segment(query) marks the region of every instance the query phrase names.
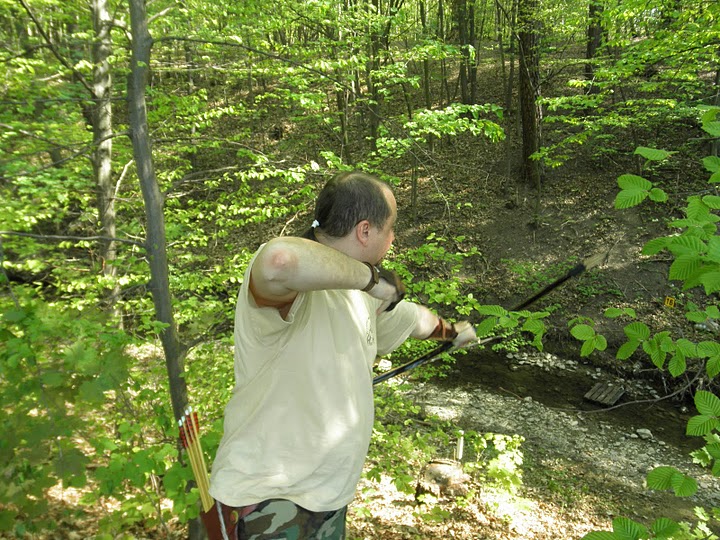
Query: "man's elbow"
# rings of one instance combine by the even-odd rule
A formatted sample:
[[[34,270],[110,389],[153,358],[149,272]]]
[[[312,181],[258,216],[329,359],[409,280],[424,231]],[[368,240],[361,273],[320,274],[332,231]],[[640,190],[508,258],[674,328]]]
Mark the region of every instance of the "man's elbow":
[[[298,258],[296,253],[282,239],[278,238],[270,241],[263,249],[259,256],[253,269],[257,273],[255,277],[268,284],[279,285],[286,285],[292,275],[297,271],[298,265]]]

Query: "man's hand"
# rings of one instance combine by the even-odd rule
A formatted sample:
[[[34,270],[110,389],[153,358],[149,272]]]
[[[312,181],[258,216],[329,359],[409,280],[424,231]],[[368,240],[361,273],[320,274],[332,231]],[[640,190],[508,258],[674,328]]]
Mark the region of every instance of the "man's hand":
[[[470,322],[466,321],[459,321],[452,326],[457,333],[457,335],[453,341],[453,345],[456,347],[463,347],[477,340],[476,331]]]
[[[406,289],[399,276],[395,272],[379,267],[380,282],[368,292],[373,297],[384,301],[377,313],[385,311],[391,311],[404,297],[406,293]]]

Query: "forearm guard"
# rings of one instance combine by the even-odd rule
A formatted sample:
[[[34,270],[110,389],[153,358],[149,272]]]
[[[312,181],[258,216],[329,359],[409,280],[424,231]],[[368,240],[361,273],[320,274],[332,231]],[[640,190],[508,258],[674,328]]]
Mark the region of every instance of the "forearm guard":
[[[438,317],[438,322],[432,333],[426,338],[429,339],[446,342],[452,341],[458,336],[458,332],[455,329],[454,324],[449,323],[441,317]]]

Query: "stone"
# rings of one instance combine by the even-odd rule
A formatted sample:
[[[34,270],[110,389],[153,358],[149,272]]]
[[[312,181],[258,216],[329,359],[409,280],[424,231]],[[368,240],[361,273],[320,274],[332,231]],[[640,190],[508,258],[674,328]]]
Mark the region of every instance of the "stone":
[[[472,478],[463,471],[461,463],[454,460],[440,458],[432,460],[425,466],[421,472],[420,478],[416,486],[416,499],[424,494],[430,494],[438,498],[442,497],[453,498],[466,495],[469,490],[468,484]]]

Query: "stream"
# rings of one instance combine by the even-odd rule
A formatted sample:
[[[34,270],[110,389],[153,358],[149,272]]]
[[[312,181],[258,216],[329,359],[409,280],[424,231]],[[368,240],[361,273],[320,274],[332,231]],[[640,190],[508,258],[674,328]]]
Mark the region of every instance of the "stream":
[[[674,398],[665,399],[645,381],[622,379],[575,360],[562,359],[551,353],[500,353],[487,350],[459,356],[456,365],[446,378],[433,381],[438,387],[470,388],[479,386],[487,391],[524,399],[529,397],[549,408],[586,417],[592,415],[605,422],[616,425],[624,432],[634,432],[638,429],[648,429],[660,439],[683,451],[689,452],[703,446],[701,438],[685,436],[685,430],[688,420],[695,412],[693,404],[683,403]],[[625,392],[613,406],[607,406],[585,399],[585,395],[600,381],[624,388]]]

